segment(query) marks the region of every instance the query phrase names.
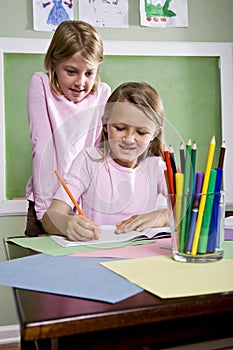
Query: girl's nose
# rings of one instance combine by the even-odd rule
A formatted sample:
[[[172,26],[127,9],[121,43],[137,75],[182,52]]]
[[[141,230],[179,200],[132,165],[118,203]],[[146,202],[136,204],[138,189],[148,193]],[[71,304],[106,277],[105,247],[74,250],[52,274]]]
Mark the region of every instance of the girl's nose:
[[[125,134],[125,137],[123,138],[124,142],[134,142],[135,137],[135,133],[134,132],[129,130],[129,132],[128,130]]]
[[[75,86],[81,87],[81,86],[85,85],[85,75],[81,75],[77,76],[77,77],[75,81]]]

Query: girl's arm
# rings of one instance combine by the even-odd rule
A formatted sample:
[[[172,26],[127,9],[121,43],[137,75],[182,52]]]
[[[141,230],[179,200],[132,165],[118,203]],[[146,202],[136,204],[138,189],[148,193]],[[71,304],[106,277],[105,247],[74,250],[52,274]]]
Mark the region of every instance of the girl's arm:
[[[50,118],[47,105],[45,87],[43,84],[42,77],[38,74],[34,74],[31,80],[28,92],[27,107],[28,117],[30,129],[30,135],[32,150],[32,163],[33,167],[32,170],[33,182],[32,180],[33,188],[33,197],[34,197],[37,219],[41,220],[42,214],[46,209],[48,203],[47,200],[51,201],[52,191],[52,186],[50,182],[54,175],[52,165],[53,164],[52,153],[49,149],[45,149],[49,142],[52,138],[52,131]],[[47,160],[44,159],[46,154]]]
[[[81,215],[76,215],[70,214],[71,208],[66,202],[59,200],[54,199],[51,204],[46,213],[43,215],[42,222],[43,227],[47,233],[52,234],[65,235],[70,241],[85,241],[93,239],[99,239],[100,227],[93,222],[88,218]]]
[[[126,220],[125,220],[120,223],[116,225],[116,233],[127,233],[127,232],[136,230],[137,231],[142,231],[145,229],[158,227],[169,226],[169,219],[168,212],[167,208],[162,210],[156,210],[152,212],[144,214],[135,215]]]

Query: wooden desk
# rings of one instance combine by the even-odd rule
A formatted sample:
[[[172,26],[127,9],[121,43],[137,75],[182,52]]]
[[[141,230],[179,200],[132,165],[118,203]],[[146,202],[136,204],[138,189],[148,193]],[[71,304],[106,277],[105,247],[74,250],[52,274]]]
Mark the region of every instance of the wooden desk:
[[[220,339],[233,337],[232,321],[233,317],[233,292],[193,297],[170,299],[163,300],[149,293],[144,292],[121,302],[114,304],[62,296],[46,293],[14,289],[15,300],[21,331],[21,350],[30,349],[61,349],[78,350],[139,349],[144,345],[154,344],[152,349],[193,343],[203,341]],[[34,253],[26,249],[8,242],[7,248],[10,259]],[[34,341],[38,341],[39,348],[34,346]]]

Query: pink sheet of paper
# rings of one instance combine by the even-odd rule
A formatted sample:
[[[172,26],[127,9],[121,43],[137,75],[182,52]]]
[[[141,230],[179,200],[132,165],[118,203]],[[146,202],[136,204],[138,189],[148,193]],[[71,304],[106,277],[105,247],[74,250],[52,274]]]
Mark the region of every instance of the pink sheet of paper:
[[[122,258],[140,258],[154,256],[163,255],[167,255],[171,254],[171,242],[171,238],[164,238],[158,240],[155,242],[149,244],[145,244],[133,246],[127,246],[119,248],[109,249],[98,250],[86,252],[72,254],[71,257],[99,257]]]

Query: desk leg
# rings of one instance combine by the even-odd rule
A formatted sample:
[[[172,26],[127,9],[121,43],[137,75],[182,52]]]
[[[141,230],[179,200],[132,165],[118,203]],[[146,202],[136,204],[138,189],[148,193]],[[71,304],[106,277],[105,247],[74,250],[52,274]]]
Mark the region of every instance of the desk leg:
[[[58,350],[59,349],[58,340],[57,338],[53,338],[52,340],[51,338],[51,350]]]
[[[53,342],[54,339],[50,339],[34,341],[25,341],[21,339],[20,348],[20,350],[58,350],[57,342],[57,339],[55,339],[56,341]]]
[[[25,343],[25,341],[21,339],[20,346],[20,350],[37,350],[36,345],[34,341],[26,341]]]

